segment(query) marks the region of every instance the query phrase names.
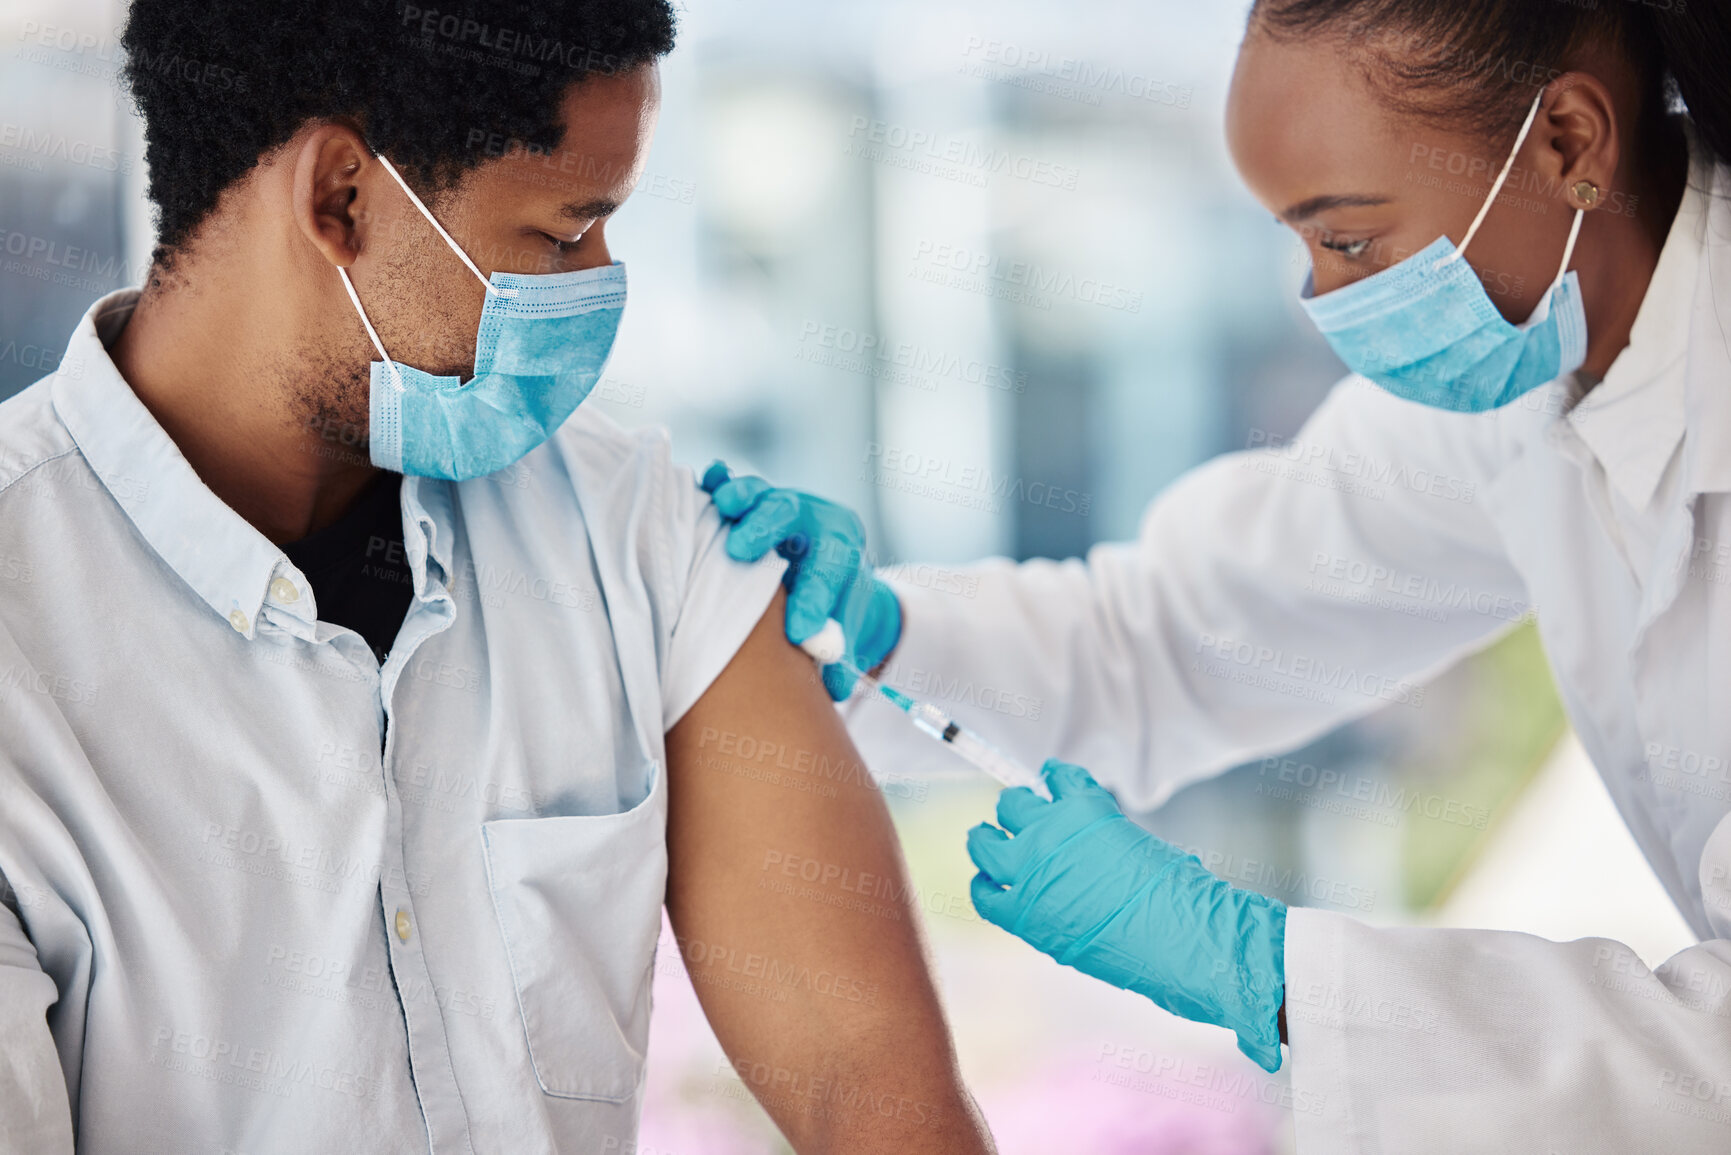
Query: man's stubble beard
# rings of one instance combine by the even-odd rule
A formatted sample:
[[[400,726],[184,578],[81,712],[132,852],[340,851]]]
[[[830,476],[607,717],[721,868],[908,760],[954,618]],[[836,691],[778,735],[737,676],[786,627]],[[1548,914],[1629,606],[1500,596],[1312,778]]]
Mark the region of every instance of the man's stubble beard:
[[[318,456],[348,461],[353,464],[370,463],[370,384],[372,353],[370,344],[354,356],[342,356],[326,347],[306,350],[296,361],[285,384],[289,398],[290,420],[304,436],[310,452]]]
[[[292,421],[314,439],[312,452],[329,458],[351,455],[360,463],[370,463],[370,381],[377,354],[345,292],[346,319],[337,342],[323,341],[313,334],[283,375]],[[369,286],[369,316],[388,352],[396,352],[404,364],[421,366],[434,375],[456,376],[467,382],[473,375],[473,336],[435,322],[447,348],[427,351],[432,360],[424,365],[408,352],[416,345],[426,345],[426,321],[398,324],[396,309],[411,302],[429,303],[430,288],[423,273],[441,259],[454,260],[442,241],[421,221],[422,227],[396,244]],[[411,340],[409,334],[419,332],[420,341]]]
[[[370,395],[371,367],[378,356],[345,290],[337,332],[309,334],[295,357],[283,368],[282,377],[292,423],[307,435],[310,452],[320,457],[347,460],[352,464],[370,464]],[[410,284],[409,266],[422,257],[419,244],[397,244],[369,285],[370,317],[376,329],[388,327],[372,311],[390,311],[396,302],[402,301]],[[391,351],[391,338],[381,331],[380,338]]]

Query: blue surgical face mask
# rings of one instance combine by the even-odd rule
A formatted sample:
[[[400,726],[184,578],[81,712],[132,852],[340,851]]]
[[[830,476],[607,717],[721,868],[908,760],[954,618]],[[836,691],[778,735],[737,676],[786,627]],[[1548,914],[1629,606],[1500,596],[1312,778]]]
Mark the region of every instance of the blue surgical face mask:
[[[572,413],[597,383],[613,344],[626,299],[626,278],[623,264],[559,274],[529,275],[496,272],[485,277],[383,156],[379,160],[450,247],[487,289],[477,336],[473,379],[436,375],[390,360],[361,304],[344,267],[337,269],[380,359],[370,366],[370,458],[380,468],[408,474],[462,481],[490,474],[510,465],[544,442]]]
[[[1314,295],[1314,275],[1307,279],[1300,303],[1347,367],[1404,399],[1452,411],[1479,412],[1496,408],[1581,366],[1586,356],[1587,332],[1577,275],[1567,271],[1584,214],[1577,210],[1556,277],[1531,316],[1517,327],[1501,316],[1463,255],[1502,188],[1538,111],[1541,94],[1534,102],[1507,162],[1458,249],[1444,236],[1420,252],[1373,275],[1319,297]]]

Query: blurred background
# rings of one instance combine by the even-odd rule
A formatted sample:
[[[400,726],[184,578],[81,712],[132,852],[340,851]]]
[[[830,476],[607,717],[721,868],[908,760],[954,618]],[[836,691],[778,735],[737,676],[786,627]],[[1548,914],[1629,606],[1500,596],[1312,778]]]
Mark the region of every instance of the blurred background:
[[[680,47],[664,67],[665,110],[646,176],[608,238],[631,269],[633,298],[608,376],[593,399],[623,424],[669,426],[678,458],[699,468],[712,458],[850,503],[866,519],[879,563],[956,563],[988,555],[1067,557],[1133,534],[1145,503],[1178,473],[1213,455],[1292,435],[1342,370],[1294,304],[1307,265],[1300,244],[1240,189],[1222,143],[1222,107],[1247,4],[1242,0],[850,0],[693,0],[683,9]],[[1532,630],[1525,626],[1428,689],[1422,710],[1394,706],[1276,764],[1256,764],[1188,789],[1144,822],[1224,872],[1287,902],[1339,909],[1373,922],[1495,926],[1559,938],[1610,935],[1657,963],[1691,938],[1640,858],[1566,727]],[[886,789],[902,833],[966,1073],[1007,1154],[1290,1151],[1292,1112],[1315,1109],[1236,1054],[1225,1032],[1178,1022],[1143,1001],[1068,972],[976,918],[968,902],[963,831],[990,814],[994,791],[961,777]],[[137,125],[117,84],[121,0],[0,0],[0,398],[53,370],[75,322],[96,296],[139,281],[152,244]],[[642,1155],[735,1155],[786,1150],[711,1038],[669,937],[661,954]]]

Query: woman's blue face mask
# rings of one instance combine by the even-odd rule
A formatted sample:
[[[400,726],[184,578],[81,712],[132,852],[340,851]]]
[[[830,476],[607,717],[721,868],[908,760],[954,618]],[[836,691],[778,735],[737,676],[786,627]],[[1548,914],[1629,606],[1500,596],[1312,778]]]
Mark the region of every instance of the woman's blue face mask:
[[[1445,236],[1388,269],[1321,296],[1314,296],[1314,273],[1306,282],[1300,303],[1347,367],[1406,400],[1463,413],[1495,409],[1581,366],[1585,358],[1587,334],[1577,275],[1567,272],[1584,212],[1577,209],[1558,274],[1530,317],[1517,326],[1500,315],[1464,254],[1504,184],[1539,109],[1542,92],[1534,102],[1512,150],[1487,199],[1458,248]]]
[[[381,360],[371,363],[369,453],[374,465],[400,473],[462,481],[486,475],[507,467],[544,442],[570,416],[598,382],[614,341],[627,295],[623,264],[557,274],[482,274],[385,158],[379,161],[487,291],[478,329],[473,379],[435,375],[391,360],[367,317],[344,267],[337,270]]]

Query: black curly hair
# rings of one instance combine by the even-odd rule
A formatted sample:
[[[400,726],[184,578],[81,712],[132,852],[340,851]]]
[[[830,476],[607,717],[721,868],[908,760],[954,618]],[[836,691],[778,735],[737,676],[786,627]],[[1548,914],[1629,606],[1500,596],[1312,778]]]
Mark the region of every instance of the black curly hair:
[[[223,191],[246,177],[263,155],[285,143],[308,120],[347,118],[415,183],[434,193],[497,153],[501,139],[544,150],[560,142],[559,104],[568,86],[592,75],[629,71],[672,51],[676,22],[669,0],[434,0],[425,7],[396,0],[133,0],[121,42],[127,52],[126,77],[144,125],[150,196],[158,211],[158,244],[152,260],[166,268],[216,206]]]

